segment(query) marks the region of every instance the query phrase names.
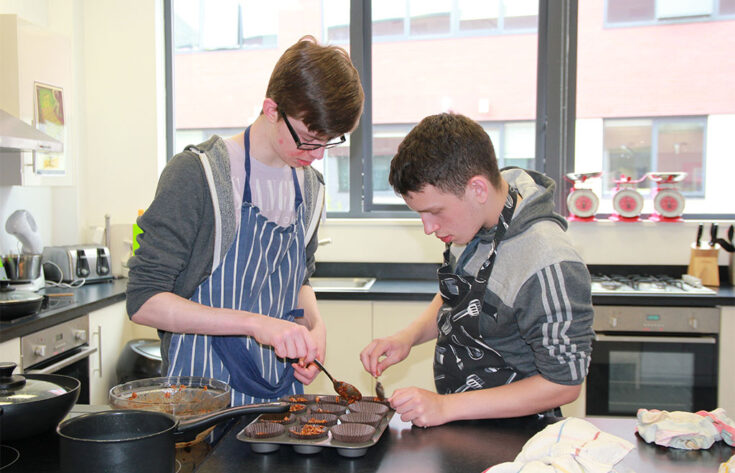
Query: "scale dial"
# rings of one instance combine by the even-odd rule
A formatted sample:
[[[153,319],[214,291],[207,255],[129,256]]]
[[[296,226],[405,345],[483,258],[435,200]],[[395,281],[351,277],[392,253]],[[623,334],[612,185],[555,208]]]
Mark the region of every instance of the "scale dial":
[[[571,213],[577,217],[582,218],[588,218],[593,216],[596,214],[599,204],[599,199],[591,189],[576,189],[570,193],[567,199],[567,205]]]
[[[654,199],[654,206],[657,213],[664,217],[671,218],[680,217],[683,213],[685,201],[684,197],[678,190],[672,189],[663,189],[658,191]]]
[[[633,189],[621,189],[614,194],[613,201],[613,206],[616,213],[625,218],[632,218],[640,216],[644,203],[644,198],[639,192]]]

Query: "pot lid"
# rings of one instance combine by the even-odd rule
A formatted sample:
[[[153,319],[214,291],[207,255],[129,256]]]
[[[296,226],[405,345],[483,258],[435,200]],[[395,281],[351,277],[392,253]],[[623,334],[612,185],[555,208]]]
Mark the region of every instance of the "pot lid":
[[[22,290],[18,290],[10,285],[8,281],[0,281],[0,304],[8,304],[28,302],[38,301],[43,299],[43,296],[34,292]]]
[[[24,376],[11,374],[17,365],[12,362],[0,362],[0,406],[5,405],[19,404],[53,398],[68,392],[66,388],[55,383],[47,381],[27,378]]]
[[[133,351],[142,356],[149,359],[156,361],[161,361],[162,359],[160,347],[160,341],[156,340],[150,340],[144,339],[133,345],[132,346]]]

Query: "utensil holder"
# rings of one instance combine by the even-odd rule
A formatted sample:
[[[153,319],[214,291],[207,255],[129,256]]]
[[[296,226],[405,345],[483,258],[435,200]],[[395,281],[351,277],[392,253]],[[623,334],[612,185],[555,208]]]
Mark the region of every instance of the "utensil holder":
[[[719,286],[719,275],[718,260],[719,244],[712,247],[697,247],[693,245],[691,248],[690,260],[687,273],[700,279],[705,286]]]

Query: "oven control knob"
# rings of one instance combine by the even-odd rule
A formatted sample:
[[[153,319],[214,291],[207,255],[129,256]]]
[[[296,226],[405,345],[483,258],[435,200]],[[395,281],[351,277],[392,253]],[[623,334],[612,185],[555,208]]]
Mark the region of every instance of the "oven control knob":
[[[33,347],[33,352],[37,357],[41,357],[45,356],[46,352],[46,346],[44,345],[37,345]]]
[[[609,318],[609,325],[614,328],[617,326],[617,317],[613,316]]]
[[[696,330],[698,327],[698,321],[696,317],[691,317],[689,320],[689,324],[692,328]]]
[[[87,342],[87,331],[83,329],[74,329],[73,334],[75,341]]]

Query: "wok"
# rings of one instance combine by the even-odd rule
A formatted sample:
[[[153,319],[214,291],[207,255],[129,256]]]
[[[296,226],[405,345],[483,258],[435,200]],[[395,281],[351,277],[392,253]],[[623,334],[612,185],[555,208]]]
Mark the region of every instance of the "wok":
[[[77,379],[67,376],[51,374],[13,375],[16,364],[11,362],[1,362],[0,369],[0,441],[8,441],[25,438],[40,434],[54,429],[69,412],[77,401],[81,384]]]

